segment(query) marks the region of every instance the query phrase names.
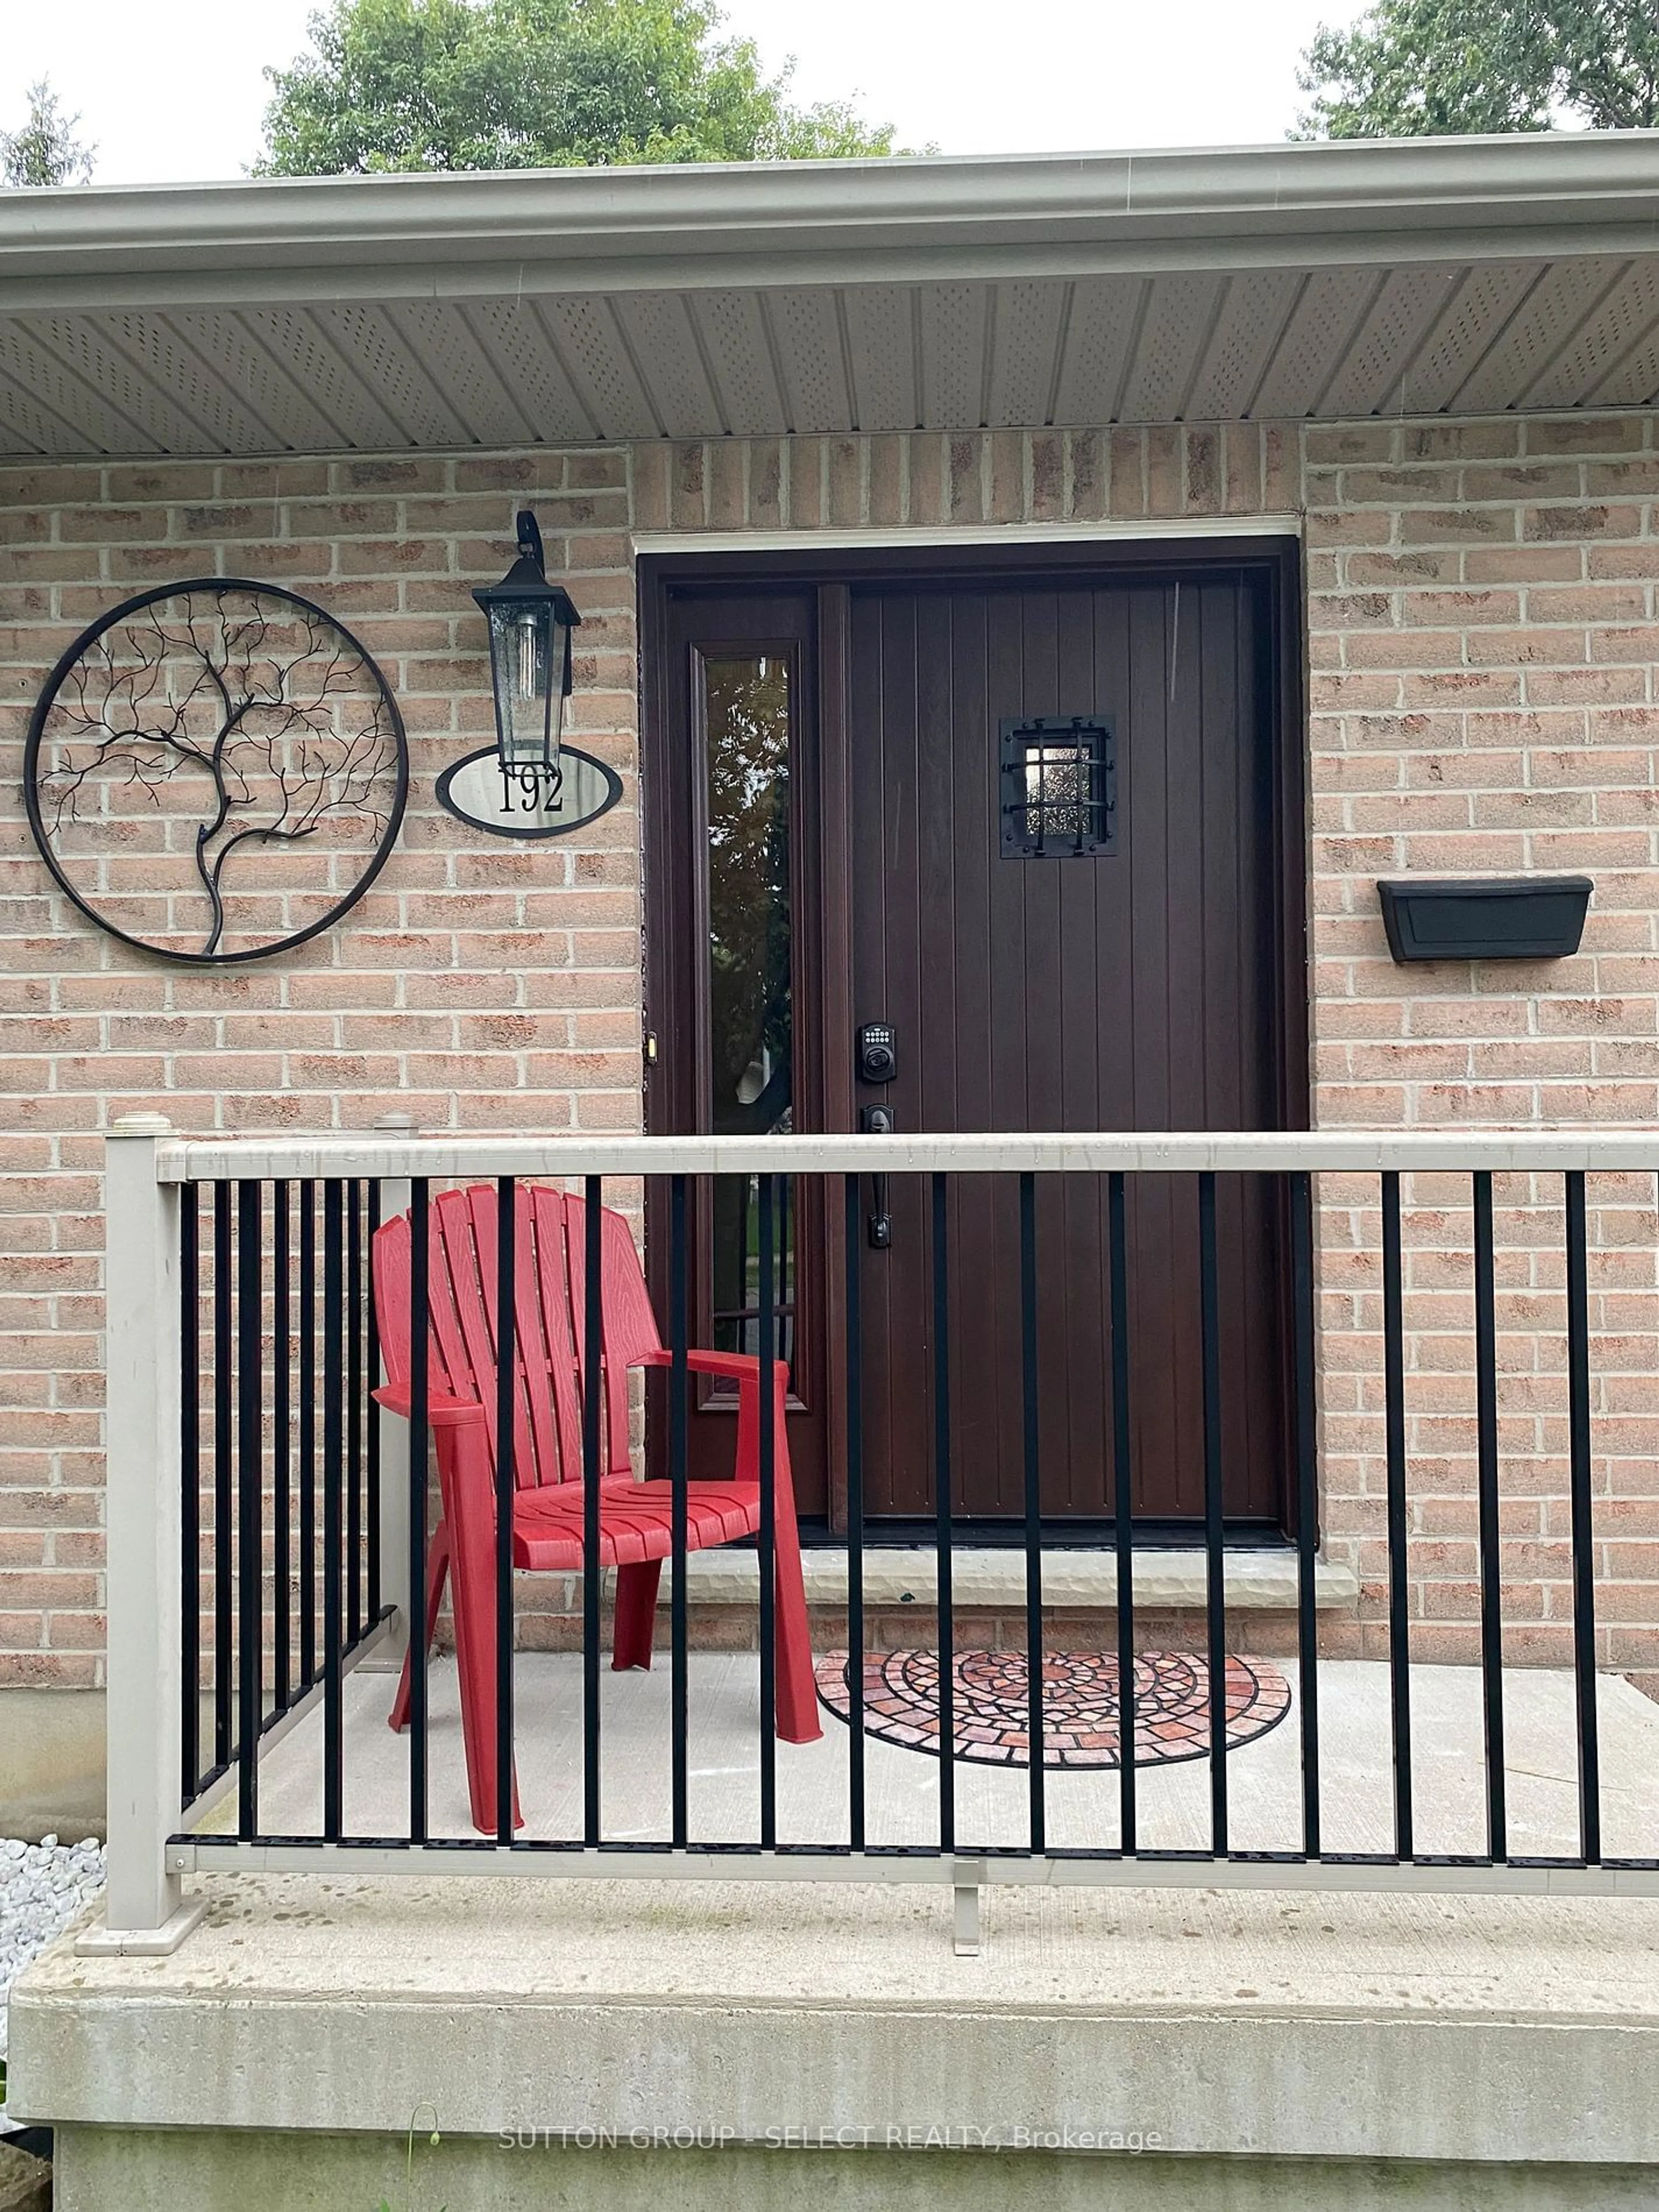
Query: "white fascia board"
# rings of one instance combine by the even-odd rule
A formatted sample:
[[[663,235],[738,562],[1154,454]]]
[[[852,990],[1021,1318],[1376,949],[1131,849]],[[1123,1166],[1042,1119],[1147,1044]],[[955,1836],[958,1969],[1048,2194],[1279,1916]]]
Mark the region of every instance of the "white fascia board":
[[[1652,252],[1659,240],[1659,133],[1632,132],[957,160],[937,158],[348,179],[260,179],[219,185],[0,192],[0,306],[465,295],[468,293],[925,280],[938,276],[1071,276],[1126,270],[1541,258],[1564,253]]]

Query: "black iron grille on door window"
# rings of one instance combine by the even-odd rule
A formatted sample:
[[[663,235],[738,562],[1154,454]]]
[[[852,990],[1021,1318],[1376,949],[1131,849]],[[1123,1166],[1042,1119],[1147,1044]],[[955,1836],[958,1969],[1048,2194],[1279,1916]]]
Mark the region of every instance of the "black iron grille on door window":
[[[1110,853],[1116,845],[1115,733],[1109,717],[1004,719],[1000,724],[1001,853],[1012,857],[1065,857]]]

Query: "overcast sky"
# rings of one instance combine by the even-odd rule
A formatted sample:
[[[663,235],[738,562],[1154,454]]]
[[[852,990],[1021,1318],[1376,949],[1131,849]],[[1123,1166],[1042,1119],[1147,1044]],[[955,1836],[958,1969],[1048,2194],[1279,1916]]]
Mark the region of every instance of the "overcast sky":
[[[796,92],[805,100],[856,94],[865,113],[896,122],[902,143],[953,154],[1272,142],[1282,138],[1296,112],[1295,59],[1321,17],[1346,21],[1359,9],[1354,0],[727,0],[729,26],[754,36],[770,67],[797,57]],[[96,181],[109,184],[240,176],[259,146],[264,64],[286,63],[305,46],[308,0],[0,0],[0,128],[21,120],[24,88],[46,74],[98,148]]]

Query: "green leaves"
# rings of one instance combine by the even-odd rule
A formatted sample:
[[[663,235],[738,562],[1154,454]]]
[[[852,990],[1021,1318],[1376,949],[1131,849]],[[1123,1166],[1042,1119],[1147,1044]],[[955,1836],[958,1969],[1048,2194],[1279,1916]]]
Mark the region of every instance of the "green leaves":
[[[27,118],[17,132],[0,131],[0,182],[13,187],[56,186],[90,181],[94,149],[82,145],[73,136],[79,116],[62,116],[58,95],[53,93],[47,80],[44,79],[27,89]]]
[[[1336,138],[1537,131],[1566,122],[1601,129],[1652,127],[1659,122],[1659,17],[1650,0],[1380,0],[1347,31],[1322,27],[1302,58],[1297,85],[1312,97],[1294,136]]]
[[[845,102],[799,109],[787,100],[787,74],[767,79],[752,41],[718,40],[719,11],[698,0],[339,0],[310,21],[312,50],[287,70],[266,71],[275,94],[265,118],[266,148],[258,173],[288,175],[517,168],[888,154],[893,150],[891,127],[865,125]]]

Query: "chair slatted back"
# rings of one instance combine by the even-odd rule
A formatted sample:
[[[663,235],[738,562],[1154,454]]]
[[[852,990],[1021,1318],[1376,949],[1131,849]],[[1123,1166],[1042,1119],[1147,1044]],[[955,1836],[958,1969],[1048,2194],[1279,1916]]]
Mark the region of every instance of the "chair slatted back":
[[[519,1488],[580,1479],[586,1271],[586,1203],[548,1186],[518,1185],[514,1216],[514,1480]],[[492,1465],[497,1462],[498,1201],[493,1184],[439,1193],[428,1212],[429,1374],[432,1389],[483,1407]],[[602,1361],[601,1473],[629,1474],[628,1362],[641,1352],[659,1348],[659,1338],[632,1232],[620,1214],[601,1209]],[[382,1225],[374,1239],[374,1285],[380,1342],[388,1375],[399,1388],[409,1386],[412,1275],[409,1218],[399,1214]]]
[[[609,1441],[608,1473],[629,1473],[629,1364],[633,1358],[661,1348],[660,1337],[633,1235],[625,1219],[611,1209],[601,1207],[600,1261],[605,1433]],[[570,1320],[576,1346],[578,1376],[586,1387],[586,1200],[573,1194],[565,1195]]]

